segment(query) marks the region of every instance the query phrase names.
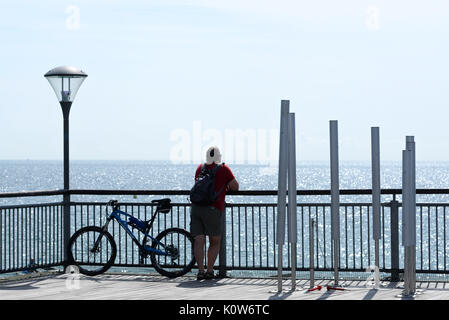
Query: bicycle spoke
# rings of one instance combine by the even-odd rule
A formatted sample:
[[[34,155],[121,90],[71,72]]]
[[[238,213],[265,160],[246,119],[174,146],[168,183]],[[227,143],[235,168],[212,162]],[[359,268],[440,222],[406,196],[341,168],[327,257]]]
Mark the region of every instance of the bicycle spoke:
[[[71,264],[72,263],[79,267],[81,273],[92,275],[101,273],[108,269],[115,259],[116,249],[112,237],[97,227],[86,227],[76,232],[69,241],[70,255]]]
[[[154,243],[152,247],[154,249],[160,250],[166,253],[166,255],[151,254],[151,257],[153,265],[158,272],[169,277],[175,277],[184,274],[190,270],[194,264],[193,247],[193,240],[190,234],[184,230],[176,228],[172,228],[164,231],[157,237],[157,242]]]

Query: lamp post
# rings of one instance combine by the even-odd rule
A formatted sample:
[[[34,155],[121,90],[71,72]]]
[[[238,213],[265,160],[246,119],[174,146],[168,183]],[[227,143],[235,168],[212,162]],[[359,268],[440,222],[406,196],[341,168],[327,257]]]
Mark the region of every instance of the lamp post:
[[[63,199],[64,207],[63,211],[64,221],[64,266],[67,266],[67,254],[65,249],[70,237],[70,194],[68,193],[69,187],[69,115],[72,103],[79,88],[87,76],[87,74],[82,71],[70,66],[60,66],[49,71],[43,76],[47,79],[54,90],[62,109],[64,122],[63,126],[64,134],[64,194]]]

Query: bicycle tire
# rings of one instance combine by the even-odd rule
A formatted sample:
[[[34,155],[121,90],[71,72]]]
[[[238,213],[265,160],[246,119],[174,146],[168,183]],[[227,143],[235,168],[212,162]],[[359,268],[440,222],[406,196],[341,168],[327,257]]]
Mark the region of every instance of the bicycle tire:
[[[69,265],[74,265],[78,267],[80,273],[90,276],[94,276],[105,272],[111,267],[115,260],[117,251],[117,247],[112,235],[108,232],[99,227],[95,226],[88,226],[78,230],[73,234],[69,240],[67,248],[67,253]],[[100,267],[97,269],[92,269],[92,265],[81,263],[84,261],[79,261],[77,253],[74,257],[74,245],[78,245],[77,241],[84,233],[92,232],[104,235],[102,239],[106,239],[110,246],[110,252],[106,251],[109,256],[104,263],[101,259],[97,264],[94,259],[94,265]],[[83,251],[81,251],[81,256],[84,257],[85,256]],[[87,247],[89,248],[91,244],[89,242]],[[92,236],[92,240],[96,239]],[[99,257],[101,258],[101,252]],[[90,239],[88,237],[88,242]],[[96,252],[92,254],[99,253]],[[89,258],[88,261],[89,264]]]
[[[157,235],[156,240],[158,241],[153,241],[152,248],[163,251],[167,249],[158,248],[157,249],[159,242],[167,245],[165,238],[170,241],[169,236],[172,236],[172,244],[168,244],[168,251],[176,252],[174,255],[168,256],[159,255],[153,252],[150,253],[151,262],[156,271],[161,274],[170,278],[175,278],[184,275],[190,271],[196,262],[193,251],[194,240],[191,234],[186,230],[178,228],[169,228]],[[179,238],[184,239],[184,250],[181,255],[178,247],[181,246]],[[172,265],[162,264],[162,260],[172,259]],[[183,264],[176,265],[173,260],[183,260]],[[174,238],[176,242],[174,246],[173,242]],[[178,267],[177,270],[174,270],[176,266]]]

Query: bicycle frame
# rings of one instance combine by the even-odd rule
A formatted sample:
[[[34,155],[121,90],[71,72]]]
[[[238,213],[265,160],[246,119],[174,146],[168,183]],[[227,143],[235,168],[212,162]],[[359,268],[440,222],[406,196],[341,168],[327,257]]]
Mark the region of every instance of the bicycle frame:
[[[120,216],[133,217],[133,216],[116,208],[109,216],[106,223],[103,227],[103,231],[107,231],[109,223],[113,220],[116,220],[119,224],[127,233],[131,238],[135,244],[140,248],[140,252],[150,253],[154,253],[160,255],[168,256],[169,254],[167,252],[152,248],[149,246],[144,246],[142,245],[128,226],[128,222],[120,218]],[[149,224],[144,232],[138,229],[139,232],[143,233],[145,241],[149,237],[152,241],[158,243],[164,248],[166,246],[153,237],[148,233],[151,229],[155,218],[158,213],[157,210],[152,217]],[[98,238],[94,247],[96,247],[102,237]]]

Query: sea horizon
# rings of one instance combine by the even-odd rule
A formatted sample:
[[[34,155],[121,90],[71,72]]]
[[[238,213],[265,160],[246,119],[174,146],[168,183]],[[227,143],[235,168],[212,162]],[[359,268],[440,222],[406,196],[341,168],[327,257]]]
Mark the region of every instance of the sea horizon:
[[[199,163],[181,164],[174,164],[167,160],[72,160],[70,167],[70,189],[94,189],[117,190],[190,190],[193,184],[195,171]],[[63,162],[59,160],[0,160],[0,192],[18,192],[63,189]],[[240,190],[278,190],[278,167],[266,164],[229,164],[229,165],[240,185]],[[297,190],[330,190],[330,166],[328,161],[297,161]],[[341,161],[339,168],[339,189],[372,189],[371,161]],[[416,167],[416,189],[445,189],[449,187],[449,162],[423,161],[418,161]],[[381,189],[402,189],[402,163],[398,161],[382,161],[381,166]],[[0,203],[5,203],[5,199],[1,199]],[[233,196],[230,201],[239,197]],[[270,201],[275,200],[271,196]],[[323,196],[323,200],[328,198]]]

